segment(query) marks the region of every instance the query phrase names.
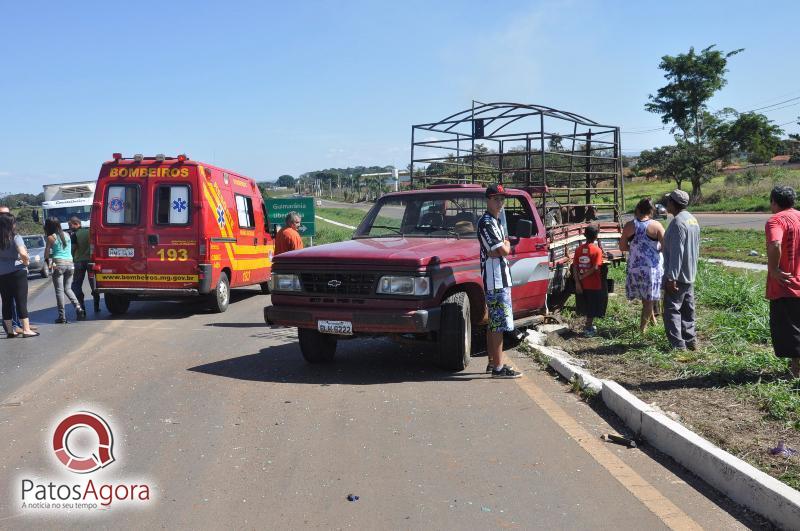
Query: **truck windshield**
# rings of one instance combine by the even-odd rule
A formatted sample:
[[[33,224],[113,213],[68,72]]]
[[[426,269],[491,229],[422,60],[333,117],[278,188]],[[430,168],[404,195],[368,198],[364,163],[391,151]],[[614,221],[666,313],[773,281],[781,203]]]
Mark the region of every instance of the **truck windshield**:
[[[71,217],[76,216],[82,221],[90,221],[91,204],[85,206],[73,206],[58,208],[47,209],[45,213],[45,217],[56,217],[63,223],[67,222]]]
[[[368,214],[355,233],[354,238],[395,237],[444,237],[477,238],[476,228],[478,220],[487,207],[483,194],[449,194],[423,194],[410,196],[383,197]]]

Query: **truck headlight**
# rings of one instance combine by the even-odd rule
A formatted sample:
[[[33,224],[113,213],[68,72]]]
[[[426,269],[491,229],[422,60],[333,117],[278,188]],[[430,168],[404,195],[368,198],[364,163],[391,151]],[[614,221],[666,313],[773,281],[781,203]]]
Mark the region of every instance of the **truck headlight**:
[[[37,262],[39,262],[41,258],[40,255],[35,255],[34,257],[34,261]]]
[[[298,275],[292,274],[273,274],[270,283],[270,289],[276,291],[300,291],[302,290]]]
[[[382,294],[423,296],[430,294],[430,279],[426,277],[396,276],[384,276],[380,278],[378,285],[377,293]]]

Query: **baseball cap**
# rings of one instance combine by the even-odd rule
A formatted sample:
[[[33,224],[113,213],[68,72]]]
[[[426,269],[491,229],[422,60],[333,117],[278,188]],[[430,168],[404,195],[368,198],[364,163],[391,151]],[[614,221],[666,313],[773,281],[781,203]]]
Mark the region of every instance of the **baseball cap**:
[[[684,207],[689,205],[689,194],[683,190],[677,189],[670,193],[668,197],[674,201],[677,204]]]
[[[486,188],[486,197],[489,197],[497,195],[506,195],[506,192],[502,184],[493,184]]]

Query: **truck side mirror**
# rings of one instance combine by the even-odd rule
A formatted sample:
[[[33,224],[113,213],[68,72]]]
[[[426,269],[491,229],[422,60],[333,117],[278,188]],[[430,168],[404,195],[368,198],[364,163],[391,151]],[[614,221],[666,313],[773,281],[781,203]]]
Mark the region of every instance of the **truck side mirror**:
[[[32,217],[33,221],[38,223],[40,220],[39,213],[37,209],[34,209],[32,212]]]
[[[523,219],[517,220],[516,229],[516,236],[519,238],[529,238],[532,234],[532,228],[533,226],[532,221]]]

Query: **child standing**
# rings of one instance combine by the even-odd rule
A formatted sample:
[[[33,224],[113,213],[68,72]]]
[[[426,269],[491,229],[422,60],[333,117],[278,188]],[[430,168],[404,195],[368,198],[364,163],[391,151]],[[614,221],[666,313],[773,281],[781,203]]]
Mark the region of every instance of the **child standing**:
[[[593,324],[594,318],[605,316],[605,303],[602,290],[602,282],[601,269],[603,262],[603,253],[600,247],[595,243],[598,237],[599,229],[597,225],[588,225],[585,230],[584,234],[586,241],[576,248],[573,260],[573,277],[575,281],[575,287],[577,295],[582,295],[585,302],[586,321],[584,333],[585,337],[592,337],[596,335],[596,328]]]

